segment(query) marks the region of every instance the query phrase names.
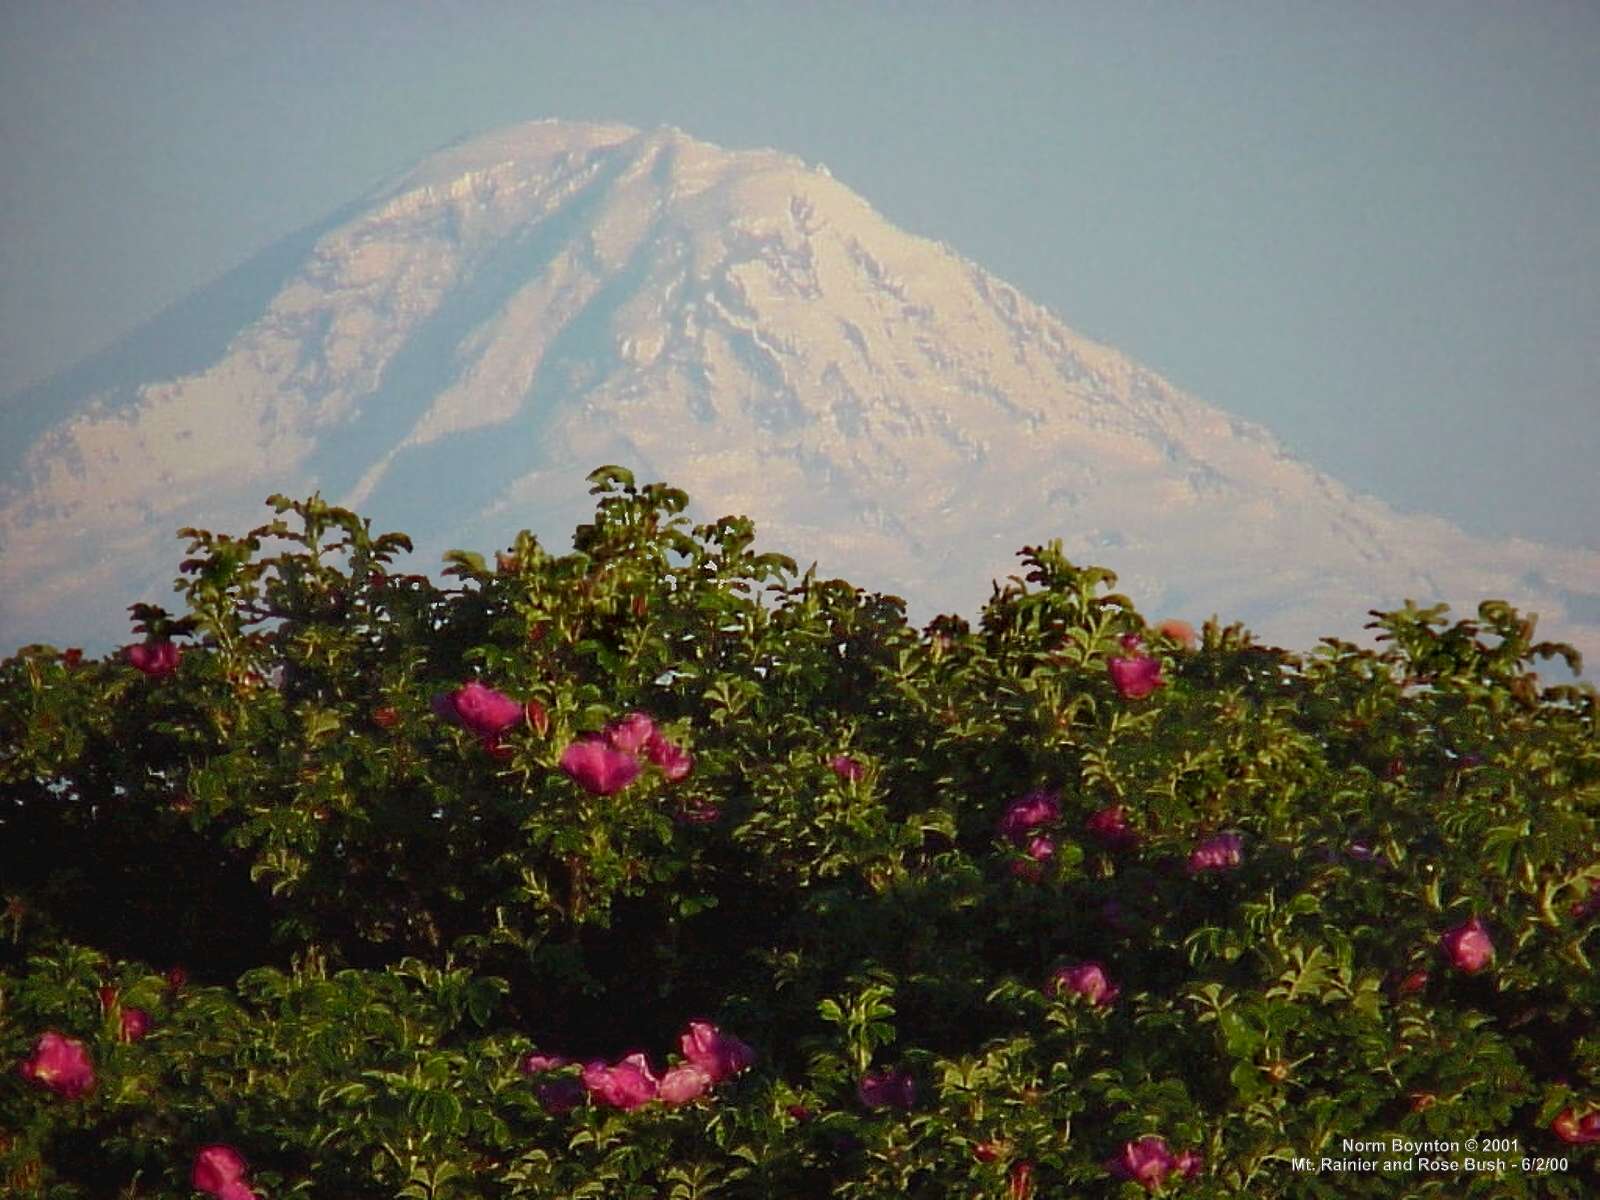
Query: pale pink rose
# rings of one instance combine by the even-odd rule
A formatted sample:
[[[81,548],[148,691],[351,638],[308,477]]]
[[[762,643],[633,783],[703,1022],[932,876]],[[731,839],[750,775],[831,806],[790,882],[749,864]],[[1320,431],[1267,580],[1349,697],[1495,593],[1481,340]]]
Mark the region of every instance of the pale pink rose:
[[[709,1022],[692,1021],[680,1040],[680,1048],[685,1058],[693,1065],[704,1071],[714,1083],[720,1083],[746,1070],[756,1061],[754,1049],[739,1039],[722,1031]]]
[[[1120,988],[1112,983],[1099,963],[1085,962],[1073,966],[1060,968],[1050,977],[1051,990],[1058,994],[1075,994],[1098,1006],[1111,1005],[1120,993]]]
[[[33,1056],[20,1064],[18,1070],[24,1078],[67,1099],[79,1099],[95,1086],[95,1074],[91,1058],[83,1042],[48,1030],[38,1038]]]
[[[590,1095],[602,1103],[626,1111],[631,1111],[654,1099],[660,1083],[651,1071],[645,1055],[637,1053],[625,1057],[617,1064],[609,1066],[602,1061],[594,1061],[584,1067],[581,1082]]]
[[[1442,935],[1440,941],[1440,949],[1456,968],[1467,974],[1475,974],[1487,966],[1494,956],[1495,950],[1488,929],[1478,917],[1474,916],[1466,922],[1449,930]]]
[[[625,788],[637,778],[641,770],[640,764],[633,756],[610,747],[597,738],[583,738],[569,745],[563,753],[560,763],[561,768],[581,786],[591,793],[599,795],[611,795]]]
[[[1243,837],[1236,833],[1221,833],[1206,839],[1198,844],[1191,853],[1188,860],[1188,872],[1193,875],[1209,871],[1226,871],[1237,867],[1242,860]]]
[[[670,1105],[679,1105],[695,1100],[707,1092],[712,1085],[711,1076],[704,1070],[694,1064],[684,1064],[669,1069],[661,1080],[658,1092],[659,1099]]]

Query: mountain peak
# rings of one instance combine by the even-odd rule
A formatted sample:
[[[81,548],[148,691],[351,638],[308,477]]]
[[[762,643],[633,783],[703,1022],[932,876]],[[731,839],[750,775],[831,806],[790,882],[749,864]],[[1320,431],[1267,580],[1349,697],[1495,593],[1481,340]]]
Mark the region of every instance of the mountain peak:
[[[1600,649],[1600,554],[1471,539],[1437,519],[1403,517],[1299,463],[1268,432],[1191,398],[1119,352],[1083,338],[999,279],[940,245],[899,231],[828,173],[774,150],[728,151],[673,130],[540,120],[468,140],[435,153],[358,209],[330,220],[298,258],[277,263],[264,300],[198,368],[180,374],[128,379],[65,406],[76,414],[37,437],[0,497],[8,603],[0,629],[7,639],[108,640],[122,603],[163,590],[177,526],[251,527],[267,492],[319,490],[415,536],[422,553],[503,545],[519,527],[563,540],[588,510],[584,474],[609,461],[686,488],[702,517],[747,512],[772,547],[912,600],[918,612],[975,610],[1018,546],[1060,536],[1073,559],[1113,566],[1136,601],[1155,615],[1242,618],[1268,638],[1304,647],[1324,633],[1354,638],[1371,607],[1442,597],[1460,606],[1491,595],[1544,613],[1547,632]]]

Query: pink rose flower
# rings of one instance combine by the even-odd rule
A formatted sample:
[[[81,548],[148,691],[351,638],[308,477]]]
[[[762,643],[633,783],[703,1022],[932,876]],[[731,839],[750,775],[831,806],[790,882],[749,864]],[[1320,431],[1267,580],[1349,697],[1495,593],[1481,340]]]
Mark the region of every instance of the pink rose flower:
[[[1160,661],[1147,656],[1137,655],[1132,657],[1121,657],[1108,659],[1108,670],[1115,688],[1124,699],[1137,700],[1147,697],[1163,684]]]
[[[1050,989],[1056,994],[1075,994],[1098,1006],[1111,1005],[1120,993],[1120,988],[1111,982],[1100,964],[1093,962],[1086,962],[1069,967],[1060,967],[1050,978]]]
[[[1010,864],[1010,870],[1013,876],[1036,882],[1043,877],[1044,865],[1054,858],[1056,848],[1054,840],[1046,835],[1036,835],[1030,839],[1023,851],[1027,860],[1013,860]]]
[[[1580,1118],[1572,1107],[1563,1110],[1552,1122],[1551,1129],[1566,1142],[1574,1144],[1589,1144],[1600,1142],[1600,1110],[1591,1111]]]
[[[1189,874],[1194,875],[1209,871],[1224,871],[1236,868],[1242,860],[1242,836],[1236,833],[1221,833],[1206,839],[1198,844],[1190,854],[1187,867]]]
[[[842,779],[848,782],[856,782],[863,778],[865,769],[862,763],[850,756],[841,754],[832,757],[829,764],[832,770]]]
[[[660,1082],[658,1097],[668,1105],[680,1105],[693,1101],[707,1092],[712,1085],[712,1078],[705,1070],[691,1063],[679,1065],[668,1070]]]
[[[1447,931],[1440,938],[1440,949],[1457,969],[1467,974],[1475,974],[1484,968],[1494,957],[1494,947],[1487,928],[1478,917],[1474,916],[1466,922]]]
[[[611,748],[637,757],[657,735],[655,724],[647,714],[634,712],[607,727],[604,737]]]
[[[1163,1138],[1151,1135],[1124,1144],[1120,1153],[1105,1165],[1116,1178],[1137,1182],[1148,1191],[1155,1191],[1178,1165],[1178,1159],[1172,1154]]]
[[[1118,851],[1128,849],[1138,844],[1139,836],[1128,824],[1126,812],[1120,805],[1101,807],[1085,820],[1085,831],[1108,851]]]
[[[197,1153],[192,1167],[191,1180],[192,1186],[197,1190],[208,1193],[221,1199],[228,1185],[243,1184],[248,1168],[246,1162],[237,1150],[230,1146],[222,1144],[212,1144],[202,1147]]]
[[[863,1076],[858,1085],[858,1097],[863,1105],[869,1108],[894,1107],[908,1110],[914,1105],[916,1092],[914,1079],[908,1070],[885,1070]]]
[[[124,648],[123,654],[128,664],[151,678],[161,678],[173,674],[177,669],[181,656],[181,649],[171,641],[164,639],[131,645]]]
[[[525,720],[527,714],[523,704],[475,680],[446,696],[443,705],[435,703],[435,712],[453,713],[454,721],[486,741],[494,739]]]
[[[79,1099],[95,1085],[95,1075],[91,1058],[83,1043],[53,1031],[47,1031],[38,1039],[33,1056],[19,1064],[19,1073],[25,1078],[67,1099]]]
[[[121,1013],[119,1035],[120,1040],[126,1043],[131,1043],[144,1039],[153,1024],[148,1012],[135,1007],[123,1009]]]
[[[742,1072],[752,1066],[756,1059],[754,1050],[739,1039],[722,1031],[709,1022],[692,1021],[680,1040],[680,1048],[688,1062],[705,1072],[713,1083],[720,1083]]]
[[[660,768],[666,779],[671,782],[678,782],[690,774],[693,764],[692,755],[681,747],[656,734],[646,743],[645,752],[650,762]]]
[[[1174,1169],[1185,1179],[1192,1178],[1200,1174],[1204,1168],[1204,1160],[1202,1155],[1194,1149],[1187,1149],[1178,1154],[1174,1161]]]
[[[660,1083],[652,1073],[644,1053],[636,1053],[625,1057],[617,1064],[610,1066],[598,1060],[585,1065],[582,1075],[582,1084],[591,1096],[601,1103],[626,1111],[631,1111],[655,1099]]]
[[[1157,632],[1190,650],[1194,649],[1197,641],[1196,633],[1193,627],[1189,622],[1178,619],[1167,619],[1157,624]]]
[[[598,738],[582,738],[567,747],[560,761],[561,768],[582,787],[593,794],[612,795],[626,787],[637,778],[641,770],[639,762],[631,755],[612,748]]]
[[[519,1065],[523,1074],[530,1075],[543,1072],[557,1070],[569,1065],[569,1060],[559,1055],[545,1055],[538,1052],[531,1052],[523,1057]]]
[[[1036,828],[1058,820],[1060,816],[1060,804],[1056,793],[1046,789],[1036,789],[1015,800],[1008,806],[997,827],[998,834],[1020,847]]]

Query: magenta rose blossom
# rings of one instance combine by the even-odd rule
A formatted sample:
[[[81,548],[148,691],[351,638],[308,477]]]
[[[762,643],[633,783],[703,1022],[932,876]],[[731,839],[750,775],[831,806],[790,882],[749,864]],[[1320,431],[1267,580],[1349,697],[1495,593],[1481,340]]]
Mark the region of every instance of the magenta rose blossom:
[[[589,1094],[601,1103],[626,1111],[634,1110],[655,1098],[660,1083],[652,1073],[644,1053],[636,1053],[625,1057],[617,1064],[610,1066],[598,1060],[585,1065],[582,1075],[582,1084]]]
[[[1056,848],[1054,840],[1046,835],[1036,835],[1030,839],[1023,851],[1027,860],[1013,860],[1010,865],[1011,872],[1014,876],[1037,882],[1042,878],[1044,865],[1054,858]]]
[[[243,1184],[248,1169],[245,1160],[235,1148],[223,1144],[213,1144],[202,1147],[197,1153],[192,1167],[191,1182],[194,1188],[220,1198],[224,1195],[224,1189],[231,1185]]]
[[[607,727],[604,737],[607,743],[614,749],[630,755],[638,756],[657,735],[655,724],[647,714],[634,712]]]
[[[1108,660],[1108,668],[1113,684],[1120,695],[1125,699],[1135,700],[1147,697],[1163,684],[1159,660],[1147,656],[1136,655],[1132,657],[1119,657]]]
[[[1148,1191],[1154,1191],[1178,1165],[1178,1159],[1172,1154],[1163,1138],[1151,1135],[1125,1143],[1120,1153],[1106,1164],[1111,1173],[1118,1178],[1137,1182]]]
[[[445,705],[436,707],[435,712],[443,709],[453,712],[455,721],[483,739],[495,739],[526,719],[526,710],[523,704],[477,681],[472,681],[447,696]]]
[[[1478,917],[1474,916],[1466,922],[1445,932],[1440,939],[1441,950],[1456,968],[1467,974],[1475,974],[1484,968],[1494,957],[1494,947],[1487,928]]]
[[[625,788],[637,778],[641,770],[639,762],[632,755],[612,748],[598,738],[583,738],[569,745],[562,755],[559,766],[585,790],[598,795],[611,795]]]
[[[714,1025],[704,1021],[692,1021],[680,1040],[681,1051],[688,1062],[706,1073],[713,1083],[720,1083],[746,1070],[755,1062],[756,1056],[753,1049],[739,1039],[723,1032]]]
[[[1060,816],[1060,804],[1055,792],[1044,789],[1036,789],[1015,800],[1008,806],[997,827],[998,834],[1020,847],[1032,832],[1039,827],[1058,820]]]
[[[95,1085],[95,1075],[91,1058],[83,1043],[53,1031],[47,1031],[38,1039],[33,1056],[19,1064],[19,1072],[24,1078],[68,1099],[79,1099]]]
[[[173,674],[177,669],[181,656],[180,647],[168,640],[157,640],[124,647],[124,656],[127,663],[150,678],[160,678]]]
[[[1128,824],[1126,811],[1120,806],[1114,805],[1098,809],[1085,820],[1085,831],[1107,850],[1114,851],[1128,849],[1138,844],[1139,836]]]
[[[1221,833],[1206,839],[1198,844],[1191,853],[1188,860],[1188,872],[1193,875],[1209,871],[1221,871],[1230,870],[1238,866],[1242,860],[1242,837],[1236,833]]]
[[[1075,994],[1098,1006],[1111,1005],[1120,993],[1120,988],[1111,983],[1100,963],[1087,962],[1068,967],[1059,968],[1050,978],[1051,990],[1057,995]]]
[[[656,734],[646,743],[645,752],[649,761],[659,768],[670,782],[678,782],[690,774],[693,764],[692,755],[681,747]]]
[[[856,782],[863,778],[865,771],[864,766],[857,760],[850,756],[841,754],[833,756],[829,764],[834,773],[847,782]]]
[[[894,1107],[909,1110],[915,1103],[915,1082],[909,1071],[897,1070],[885,1070],[863,1076],[858,1085],[858,1097],[863,1105],[869,1108]]]
[[[121,1042],[130,1043],[142,1040],[148,1033],[152,1025],[152,1020],[147,1012],[136,1007],[123,1009],[121,1013],[119,1035]]]
[[[700,1067],[691,1063],[677,1066],[668,1070],[661,1080],[657,1095],[660,1100],[670,1105],[679,1105],[693,1101],[707,1092],[712,1085],[711,1076]]]

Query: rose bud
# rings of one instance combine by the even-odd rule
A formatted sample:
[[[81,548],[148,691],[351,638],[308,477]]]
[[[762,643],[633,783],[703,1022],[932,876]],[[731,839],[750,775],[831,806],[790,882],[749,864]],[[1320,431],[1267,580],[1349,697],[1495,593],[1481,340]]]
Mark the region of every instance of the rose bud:
[[[1474,974],[1482,970],[1494,957],[1494,947],[1487,928],[1476,915],[1466,922],[1447,931],[1440,937],[1440,950],[1457,969],[1467,974]]]

